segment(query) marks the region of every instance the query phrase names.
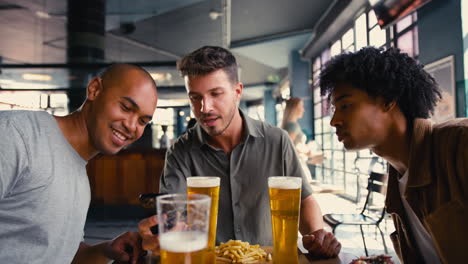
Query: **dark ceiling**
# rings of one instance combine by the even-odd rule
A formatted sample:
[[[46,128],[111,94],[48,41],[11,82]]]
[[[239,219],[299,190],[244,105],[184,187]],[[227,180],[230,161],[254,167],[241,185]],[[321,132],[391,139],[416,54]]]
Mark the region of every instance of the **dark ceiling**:
[[[223,15],[214,20],[209,16],[210,11],[222,12],[224,0],[131,0],[106,0],[106,35],[105,62],[148,62],[175,61],[181,56],[204,45],[223,45],[223,37],[230,36],[230,47],[237,57],[241,70],[241,79],[247,87],[263,83],[275,76],[284,77],[288,63],[288,58],[291,51],[301,49],[307,42],[315,25],[335,1],[323,0],[231,0],[230,13],[231,29],[223,32]],[[67,0],[0,0],[0,54],[3,64],[23,64],[66,63],[66,22]],[[172,68],[170,85],[180,86],[184,83],[177,75],[176,71]],[[125,23],[132,23],[136,26],[133,32],[122,33],[121,25]],[[253,97],[261,95],[258,91]],[[173,97],[179,97],[174,92]]]

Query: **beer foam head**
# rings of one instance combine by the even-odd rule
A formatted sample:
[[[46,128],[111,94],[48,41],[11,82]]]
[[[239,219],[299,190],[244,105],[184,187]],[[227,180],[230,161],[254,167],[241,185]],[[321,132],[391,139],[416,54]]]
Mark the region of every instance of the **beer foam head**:
[[[195,231],[191,231],[181,232],[176,231],[174,232],[170,232],[164,233],[160,235],[160,245],[161,249],[171,252],[186,253],[198,251],[206,248],[208,239],[207,233]]]
[[[218,177],[188,177],[187,180],[187,186],[190,187],[215,187],[220,186],[220,178]]]
[[[280,176],[276,177],[269,177],[268,180],[268,184],[270,188],[281,189],[300,189],[301,187],[302,182],[302,178],[298,177],[293,177]]]

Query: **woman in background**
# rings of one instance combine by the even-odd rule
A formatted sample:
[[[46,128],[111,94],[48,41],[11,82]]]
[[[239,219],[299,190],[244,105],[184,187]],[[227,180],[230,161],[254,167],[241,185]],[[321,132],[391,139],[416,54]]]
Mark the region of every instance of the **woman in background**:
[[[304,105],[302,99],[296,97],[292,97],[286,101],[286,105],[283,116],[281,127],[282,128],[287,131],[292,140],[295,145],[306,142],[306,135],[303,133],[299,124],[297,121],[303,117],[304,111]]]
[[[323,162],[323,155],[317,145],[313,140],[307,143],[307,138],[299,125],[298,120],[302,118],[304,114],[304,104],[302,98],[292,97],[286,101],[286,105],[283,116],[281,127],[282,128],[287,131],[290,137],[296,148],[296,151],[300,159],[303,166],[303,169],[308,176],[310,182],[312,178],[308,168],[307,163],[314,164],[319,164]]]

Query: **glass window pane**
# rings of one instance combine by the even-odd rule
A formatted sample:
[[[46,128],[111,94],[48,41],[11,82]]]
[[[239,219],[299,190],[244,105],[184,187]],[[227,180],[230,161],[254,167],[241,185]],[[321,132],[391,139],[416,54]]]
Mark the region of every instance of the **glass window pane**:
[[[316,180],[321,181],[322,181],[323,177],[323,170],[321,166],[316,166],[315,169],[315,174]]]
[[[313,65],[313,72],[315,72],[319,71],[321,67],[319,66],[321,66],[320,61],[320,57],[316,57],[318,58],[315,58]]]
[[[312,75],[313,81],[313,85],[314,87],[318,87],[319,83],[319,81],[320,71],[316,71],[318,72],[314,72],[313,77]]]
[[[344,149],[344,147],[343,143],[338,141],[338,138],[336,134],[334,128],[333,131],[333,141],[332,141],[334,145],[335,148],[340,149]]]
[[[340,54],[341,52],[341,40],[338,40],[334,43],[333,43],[330,49],[330,54],[332,57]]]
[[[321,119],[316,120],[314,121],[315,129],[315,134],[322,133],[322,124]]]
[[[416,25],[413,29],[414,35],[414,47],[413,52],[415,57],[419,56],[419,43],[418,32],[418,28]]]
[[[320,94],[320,87],[316,86],[314,89],[314,103],[318,103],[321,102],[322,98]],[[320,115],[321,117],[321,109],[319,108],[320,111],[317,111],[316,109],[316,115]],[[320,105],[319,107],[321,107]]]
[[[3,109],[22,109],[37,110],[41,110],[41,92],[37,91],[2,91],[0,94],[0,100]],[[43,100],[43,105],[45,102],[45,106],[47,106],[47,102]],[[43,98],[47,98],[46,94],[44,94]]]
[[[316,103],[314,106],[314,112],[315,118],[320,118],[322,117],[321,112],[321,103],[319,102],[320,103]]]
[[[342,40],[342,46],[343,48],[347,48],[353,44],[354,42],[354,28],[351,28],[343,35]]]
[[[412,24],[412,17],[411,15],[407,15],[396,23],[396,29],[397,33],[401,32],[402,31]]]
[[[370,31],[369,36],[370,40],[369,41],[372,46],[380,47],[386,43],[386,31],[379,28],[381,27],[375,27]]]
[[[50,94],[50,106],[53,107],[64,107],[66,106],[68,102],[68,98],[66,94],[64,93],[60,93],[62,94]]]
[[[357,19],[355,23],[356,39],[356,50],[360,50],[363,47],[367,46],[367,33],[366,18],[366,14],[364,13]]]
[[[323,172],[323,175],[324,183],[330,183],[332,178],[332,174],[333,172],[329,169],[325,168]]]
[[[334,169],[336,169],[342,171],[344,170],[344,164],[343,155],[342,151],[335,151],[334,154]]]
[[[155,124],[164,125],[173,125],[174,123],[174,109],[172,108],[157,108],[153,116],[153,119]]]
[[[413,57],[414,55],[414,34],[413,30],[411,30],[402,35],[397,39],[397,47],[403,52],[408,53],[409,56]]]
[[[368,14],[369,22],[369,28],[371,28],[375,25],[377,24],[377,19],[375,14],[373,10],[371,10],[371,12],[370,10]]]
[[[323,144],[323,148],[326,149],[331,149],[332,143],[331,144],[332,139],[331,134],[324,134],[323,139],[324,140]],[[331,153],[330,152],[328,156],[325,157],[330,157]],[[326,126],[325,124],[324,129]]]
[[[356,46],[352,45],[350,46],[344,50],[342,51],[345,52],[354,52],[355,51],[355,47]]]
[[[331,133],[333,132],[334,134],[334,131],[330,125],[330,116],[327,116],[323,117],[323,131],[326,132]]]
[[[389,31],[389,37],[388,42],[393,42],[395,37],[394,35],[394,31],[392,27]]]
[[[331,162],[333,161],[332,150],[330,150],[324,147],[324,154],[326,158],[324,161],[323,166],[326,168],[331,168]],[[327,141],[328,141],[326,136],[324,136],[324,145],[327,145]]]
[[[331,57],[330,54],[330,48],[329,50],[328,48],[324,50],[321,55],[321,62],[323,66]]]
[[[323,146],[323,139],[322,135],[318,135],[320,136],[316,136],[315,139],[316,143],[319,145],[321,150],[322,150]],[[318,122],[319,121],[316,121],[316,125]],[[318,125],[320,126],[320,122]]]
[[[334,172],[334,176],[333,181],[335,186],[336,184],[336,187],[341,188],[339,187],[343,188],[344,184],[344,173],[343,171],[335,170]]]
[[[323,98],[322,103],[322,116],[328,116],[330,114],[329,103],[328,99],[327,98]]]

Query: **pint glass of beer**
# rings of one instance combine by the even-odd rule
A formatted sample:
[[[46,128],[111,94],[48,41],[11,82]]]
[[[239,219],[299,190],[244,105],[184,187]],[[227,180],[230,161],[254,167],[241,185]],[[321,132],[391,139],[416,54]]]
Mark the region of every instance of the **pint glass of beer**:
[[[220,185],[220,177],[210,177],[198,176],[196,177],[187,177],[187,190],[188,194],[203,194],[207,195],[211,197],[211,203],[210,220],[209,227],[208,244],[207,253],[205,257],[205,262],[208,264],[216,264],[216,256],[214,251],[216,239],[217,220]]]
[[[198,194],[170,194],[157,197],[157,206],[159,226],[161,261],[162,264],[171,264],[175,263],[186,264],[201,264],[205,263],[204,257],[206,250],[208,238],[209,222],[211,200],[210,196]]]
[[[301,188],[302,178],[298,177],[293,177],[279,176],[277,177],[269,177],[268,181],[270,201],[270,205],[272,224],[273,243],[274,248],[273,257],[273,263],[277,264],[284,263],[298,263],[297,245],[298,235]]]

